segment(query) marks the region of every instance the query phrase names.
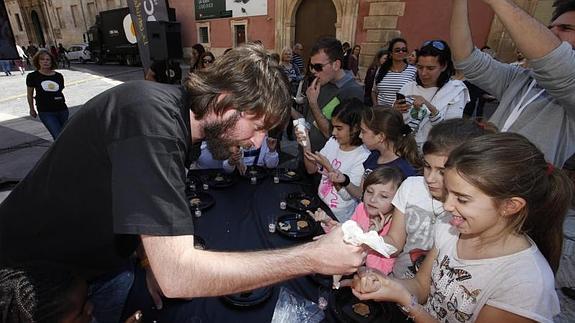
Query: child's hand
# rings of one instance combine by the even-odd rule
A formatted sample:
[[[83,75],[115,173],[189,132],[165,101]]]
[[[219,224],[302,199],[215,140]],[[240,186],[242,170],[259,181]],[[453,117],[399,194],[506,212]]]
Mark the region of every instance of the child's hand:
[[[307,213],[314,218],[315,221],[320,223],[325,232],[327,233],[334,229],[334,228],[340,224],[329,216],[325,211],[320,208],[319,208],[314,212],[312,212],[308,210]]]
[[[328,220],[332,220],[323,209],[319,208],[314,212],[313,212],[309,210],[306,212],[317,222],[327,222]]]
[[[238,165],[241,157],[241,153],[239,149],[240,148],[235,147],[231,149],[231,155],[228,160],[229,165],[236,166]]]
[[[305,131],[301,131],[295,128],[294,132],[296,139],[297,143],[304,148],[304,152],[310,150],[311,150],[311,148],[309,140],[309,131],[306,129]]]
[[[275,152],[277,147],[277,144],[278,140],[274,138],[268,137],[267,140],[267,145],[269,149],[270,152]]]
[[[389,278],[385,275],[375,269],[362,267],[357,272],[350,284],[349,280],[340,282],[342,286],[346,285],[351,286],[353,294],[361,300],[371,300],[382,301],[403,302],[404,297],[410,298],[409,292],[397,281]]]
[[[308,151],[304,152],[306,157],[307,158],[312,161],[316,162],[319,166],[323,167],[323,171],[327,174],[334,171],[332,167],[331,166],[331,162],[324,156],[320,153],[318,152],[312,153],[311,151],[307,152]]]
[[[327,176],[330,181],[335,184],[345,182],[345,177],[343,173],[342,174],[339,170],[335,170],[333,171],[328,173],[328,176]]]

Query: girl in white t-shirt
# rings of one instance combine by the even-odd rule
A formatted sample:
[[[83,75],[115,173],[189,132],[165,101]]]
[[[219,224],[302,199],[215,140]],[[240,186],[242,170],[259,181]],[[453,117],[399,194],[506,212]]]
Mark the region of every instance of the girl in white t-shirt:
[[[392,202],[395,207],[391,228],[383,240],[393,245],[400,251],[393,270],[394,278],[410,278],[414,276],[425,255],[433,246],[436,223],[444,220],[445,214],[443,207],[444,194],[443,177],[444,165],[450,152],[465,141],[485,134],[488,130],[482,125],[472,120],[456,119],[451,119],[436,125],[431,131],[428,140],[423,147],[424,176],[415,176],[407,178],[402,184]]]
[[[332,211],[338,221],[343,222],[350,219],[358,202],[343,188],[345,183],[335,184],[326,176],[331,172],[338,171],[346,175],[346,182],[357,185],[361,182],[364,171],[363,163],[370,154],[369,150],[364,147],[359,136],[360,132],[361,112],[365,108],[362,102],[357,99],[351,99],[343,102],[333,110],[331,121],[332,129],[332,135],[320,152],[312,152],[309,145],[302,145],[305,139],[300,131],[296,133],[299,142],[304,148],[304,162],[307,172],[311,174],[318,172],[323,173],[318,190],[318,195]]]
[[[428,255],[414,280],[392,280],[382,274],[363,270],[353,281],[354,293],[361,299],[372,299],[397,302],[403,311],[416,322],[533,322],[553,322],[553,316],[559,313],[559,302],[554,287],[553,271],[558,269],[562,240],[562,224],[573,193],[573,185],[565,174],[545,161],[543,154],[523,136],[512,133],[501,133],[472,139],[452,152],[445,166],[445,188],[448,195],[443,207],[453,214],[448,224],[438,225],[434,249]]]

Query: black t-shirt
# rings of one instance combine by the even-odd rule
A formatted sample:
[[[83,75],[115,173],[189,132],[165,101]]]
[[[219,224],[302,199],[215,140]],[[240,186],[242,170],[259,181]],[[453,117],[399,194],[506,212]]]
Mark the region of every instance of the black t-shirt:
[[[189,153],[191,146],[189,109],[185,92],[182,87],[143,81],[124,83],[107,91],[87,102],[68,123],[59,138],[35,167],[0,206],[0,263],[9,264],[31,261],[52,262],[70,267],[89,279],[118,268],[134,250],[139,241],[138,235],[193,235],[193,223],[185,193],[185,170],[189,165]]]
[[[65,110],[67,109],[64,96],[62,92],[64,88],[64,79],[61,73],[56,72],[52,75],[45,75],[37,71],[28,74],[26,80],[26,86],[35,88],[35,94],[36,106],[39,112],[55,112]]]

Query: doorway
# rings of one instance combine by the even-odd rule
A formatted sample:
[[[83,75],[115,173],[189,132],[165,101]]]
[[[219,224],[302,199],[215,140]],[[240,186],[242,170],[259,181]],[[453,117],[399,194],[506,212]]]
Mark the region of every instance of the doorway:
[[[310,56],[311,49],[318,39],[325,36],[336,37],[336,29],[335,25],[337,20],[337,12],[334,4],[332,0],[302,0],[296,12],[295,39],[294,43],[301,43],[304,47],[303,55],[304,63],[307,64]]]
[[[31,17],[34,30],[37,42],[39,47],[42,45],[46,46],[46,43],[42,26],[38,15],[36,11],[32,9],[31,13]]]

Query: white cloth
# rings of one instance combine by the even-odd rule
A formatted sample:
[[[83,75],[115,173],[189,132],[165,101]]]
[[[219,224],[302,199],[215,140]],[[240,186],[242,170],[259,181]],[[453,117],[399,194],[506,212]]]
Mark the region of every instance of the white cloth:
[[[444,120],[458,118],[462,118],[464,107],[470,100],[469,92],[464,83],[458,80],[451,80],[436,92],[437,88],[427,89],[420,86],[414,81],[406,83],[399,92],[405,96],[418,95],[423,97],[432,104],[438,110],[438,114],[431,119],[428,115],[420,121],[412,120],[411,116],[409,112],[403,113],[405,123],[417,123],[418,125],[415,137],[417,144],[420,149],[425,141],[432,126]]]
[[[436,223],[447,220],[442,202],[437,200],[433,199],[422,176],[413,176],[407,178],[401,185],[393,199],[392,203],[396,209],[404,214],[406,238],[403,250],[398,256],[393,271],[393,275],[397,278],[412,278],[414,273],[409,268],[412,264],[409,252],[415,249],[429,250],[433,247]]]
[[[438,256],[434,261],[431,278],[432,282],[427,302],[424,306],[427,312],[443,322],[472,322],[476,320],[479,313],[485,304],[539,322],[553,322],[553,317],[560,311],[558,298],[554,288],[554,276],[547,262],[533,241],[529,239],[531,247],[511,255],[487,259],[467,260],[457,257],[457,242],[460,234],[448,224],[442,223],[437,226],[435,246],[438,251]]]
[[[375,251],[388,258],[398,250],[392,245],[386,243],[381,236],[379,236],[378,232],[371,230],[373,231],[364,232],[360,226],[354,220],[349,220],[342,224],[343,240],[347,243],[356,246],[360,246],[364,244],[368,246]]]
[[[360,184],[364,171],[363,163],[371,152],[362,145],[350,151],[344,151],[339,148],[339,144],[334,138],[330,138],[320,152],[324,156],[329,160],[333,168],[349,176],[350,182],[357,186]],[[344,188],[337,191],[332,182],[323,174],[318,189],[318,195],[329,207],[340,223],[350,219],[358,202]]]

